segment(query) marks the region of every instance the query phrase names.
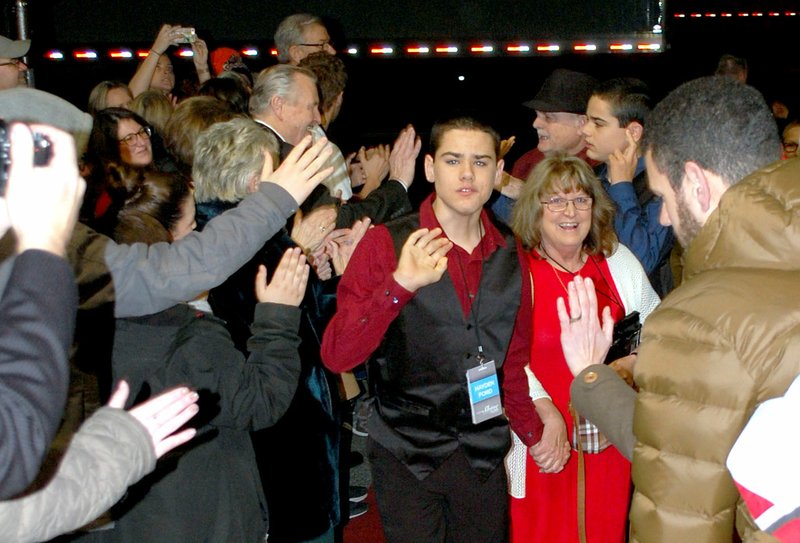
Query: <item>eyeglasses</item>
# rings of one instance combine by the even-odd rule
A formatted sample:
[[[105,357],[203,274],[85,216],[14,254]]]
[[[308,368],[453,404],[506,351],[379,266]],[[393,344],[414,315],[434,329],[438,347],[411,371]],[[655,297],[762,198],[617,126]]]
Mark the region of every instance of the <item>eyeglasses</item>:
[[[593,200],[592,197],[584,196],[580,196],[572,199],[557,197],[550,198],[548,201],[542,201],[541,203],[546,206],[552,212],[562,212],[566,210],[569,203],[572,203],[575,209],[579,211],[585,211],[591,209]]]
[[[798,143],[792,142],[783,142],[783,147],[786,152],[796,152],[798,148]]]
[[[128,146],[133,146],[138,139],[143,139],[147,138],[149,139],[152,134],[152,129],[149,127],[143,127],[138,131],[128,135],[120,139],[118,143],[124,144]]]
[[[8,66],[12,65],[18,68],[20,64],[24,64],[24,63],[21,58],[16,58],[6,62],[0,63],[0,67]]]
[[[323,49],[328,46],[332,46],[330,41],[322,41],[324,42],[316,43],[301,43],[297,44],[297,45],[309,47],[315,47],[321,49]]]

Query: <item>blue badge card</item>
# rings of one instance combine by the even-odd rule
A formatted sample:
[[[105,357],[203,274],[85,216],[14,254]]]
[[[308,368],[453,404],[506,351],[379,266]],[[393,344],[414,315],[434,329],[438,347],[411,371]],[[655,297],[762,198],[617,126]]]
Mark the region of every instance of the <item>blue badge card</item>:
[[[466,373],[472,418],[473,424],[478,424],[495,417],[503,414],[500,392],[500,386],[496,371],[495,362],[492,360],[470,369]]]

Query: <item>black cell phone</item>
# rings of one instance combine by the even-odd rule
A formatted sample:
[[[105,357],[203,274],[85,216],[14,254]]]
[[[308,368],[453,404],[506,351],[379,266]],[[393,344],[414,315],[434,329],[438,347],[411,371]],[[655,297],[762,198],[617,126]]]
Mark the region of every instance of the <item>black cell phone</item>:
[[[637,310],[626,316],[614,325],[614,329],[612,343],[604,363],[608,364],[618,359],[626,356],[632,353],[638,346],[640,342],[641,329],[640,314]]]

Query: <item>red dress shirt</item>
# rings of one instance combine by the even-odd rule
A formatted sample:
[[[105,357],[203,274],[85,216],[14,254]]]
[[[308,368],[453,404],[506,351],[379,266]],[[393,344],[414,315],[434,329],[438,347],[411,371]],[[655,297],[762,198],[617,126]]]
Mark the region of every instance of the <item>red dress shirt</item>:
[[[518,158],[511,171],[512,176],[522,180],[526,181],[530,173],[537,164],[543,160],[546,156],[535,147]],[[585,146],[576,156],[588,163],[590,167],[594,168],[601,163],[588,157]]]
[[[366,361],[379,346],[388,328],[414,294],[398,284],[392,276],[397,266],[397,259],[391,235],[385,226],[380,225],[369,230],[357,247],[338,286],[337,295],[337,312],[325,330],[321,350],[322,360],[329,369],[336,372],[346,371]],[[513,429],[528,446],[540,441],[543,426],[530,398],[524,366],[528,363],[531,337],[531,297],[528,265],[522,248],[518,246],[519,260],[522,271],[521,292],[522,299],[507,354],[502,367],[502,384],[505,410]],[[481,220],[485,234],[471,255],[456,244],[448,254],[448,273],[460,301],[464,315],[468,316],[480,281],[483,263],[497,248],[506,246],[505,238],[490,221],[485,211],[481,211]],[[431,195],[420,206],[420,228],[432,229],[440,226],[431,206],[435,195]]]

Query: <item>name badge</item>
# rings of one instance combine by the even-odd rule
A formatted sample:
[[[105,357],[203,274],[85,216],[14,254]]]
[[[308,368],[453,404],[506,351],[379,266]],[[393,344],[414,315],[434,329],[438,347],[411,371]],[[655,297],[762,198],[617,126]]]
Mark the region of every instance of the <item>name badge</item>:
[[[495,362],[492,360],[470,369],[466,372],[472,419],[475,425],[503,414],[500,393],[500,386],[496,371]]]

